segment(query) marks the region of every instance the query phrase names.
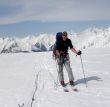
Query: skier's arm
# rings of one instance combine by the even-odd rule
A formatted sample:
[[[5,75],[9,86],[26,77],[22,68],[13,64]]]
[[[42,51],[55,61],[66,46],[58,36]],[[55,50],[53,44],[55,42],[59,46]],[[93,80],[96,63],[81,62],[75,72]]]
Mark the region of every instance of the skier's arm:
[[[78,50],[80,51],[76,51],[76,49],[75,48],[71,48],[71,51],[77,54],[77,55],[81,55],[82,53],[82,51]]]
[[[56,56],[60,57],[60,53],[57,49],[56,52]]]
[[[77,54],[78,53],[74,47],[73,46],[71,40],[69,41],[70,49],[71,51]]]
[[[71,48],[70,50],[75,53],[77,54],[78,53],[75,48]]]
[[[61,54],[59,50],[60,50],[60,42],[57,41],[56,44],[56,56],[60,57],[60,53]]]

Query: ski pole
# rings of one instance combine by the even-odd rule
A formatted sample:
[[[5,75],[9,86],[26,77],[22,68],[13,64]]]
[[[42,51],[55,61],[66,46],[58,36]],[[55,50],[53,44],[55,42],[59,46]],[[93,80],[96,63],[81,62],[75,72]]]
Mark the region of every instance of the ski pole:
[[[81,62],[83,74],[84,75],[84,79],[86,87],[87,89],[87,82],[85,76],[84,68],[81,55],[80,56]]]

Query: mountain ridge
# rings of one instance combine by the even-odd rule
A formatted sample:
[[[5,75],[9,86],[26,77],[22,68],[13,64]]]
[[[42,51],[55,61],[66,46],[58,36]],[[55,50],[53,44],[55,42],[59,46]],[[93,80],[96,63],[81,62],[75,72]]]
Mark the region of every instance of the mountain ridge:
[[[34,52],[51,51],[52,49],[52,47],[55,42],[55,34],[50,34],[44,33],[46,34],[34,35],[30,35],[26,37],[22,38],[12,37],[14,38],[0,38],[0,53],[9,53],[26,52]],[[81,49],[85,49],[91,47],[97,48],[102,47],[110,47],[110,27],[106,28],[98,28],[92,27],[94,28],[89,28],[81,32],[77,33],[72,32],[68,32],[68,37],[71,39],[74,46],[75,47]]]

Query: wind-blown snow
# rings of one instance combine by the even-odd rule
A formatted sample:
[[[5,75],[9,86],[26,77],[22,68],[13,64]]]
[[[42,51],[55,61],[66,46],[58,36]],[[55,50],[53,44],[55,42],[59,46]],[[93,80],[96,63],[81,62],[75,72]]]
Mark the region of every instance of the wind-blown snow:
[[[17,37],[11,38],[0,38],[0,52],[2,53],[19,52],[32,52],[45,51],[52,50],[52,47],[55,42],[55,34],[42,34],[38,35],[31,35],[24,38],[15,38]],[[96,28],[90,28],[84,31],[79,33],[75,33],[69,32],[67,33],[69,34],[68,37],[71,38],[72,41],[74,46],[80,49],[84,49],[90,47],[100,48],[101,47],[110,47],[110,28],[98,28],[100,29]]]
[[[83,52],[82,56],[85,72],[88,87],[86,88],[84,83],[83,74],[81,66],[80,57],[70,52],[71,64],[71,65],[75,79],[76,86],[79,90],[79,92],[76,92],[72,91],[70,87],[68,85],[68,89],[71,91],[67,93],[63,92],[62,86],[58,86],[54,83],[57,83],[57,73],[56,64],[54,60],[52,58],[52,52],[32,53],[21,53],[11,54],[13,53],[5,54],[1,54],[0,57],[0,107],[31,107],[31,103],[33,107],[105,107],[103,106],[109,107],[110,105],[110,66],[109,68],[110,62],[110,48],[100,48],[96,49],[94,48],[84,49]],[[67,84],[68,80],[67,73],[64,68],[65,83],[66,82]],[[32,102],[32,98],[35,91],[35,93],[33,103]]]

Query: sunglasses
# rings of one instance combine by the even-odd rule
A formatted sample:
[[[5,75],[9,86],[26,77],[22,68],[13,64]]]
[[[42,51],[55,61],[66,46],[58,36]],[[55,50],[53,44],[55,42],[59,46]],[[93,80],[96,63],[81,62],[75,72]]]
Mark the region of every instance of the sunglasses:
[[[68,36],[66,35],[62,34],[64,35],[61,36]]]

